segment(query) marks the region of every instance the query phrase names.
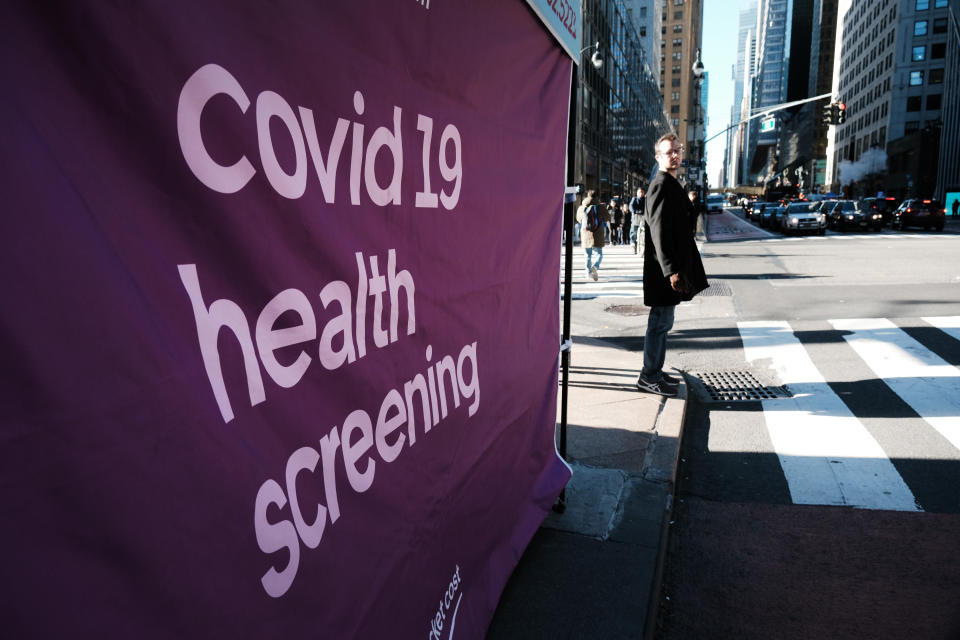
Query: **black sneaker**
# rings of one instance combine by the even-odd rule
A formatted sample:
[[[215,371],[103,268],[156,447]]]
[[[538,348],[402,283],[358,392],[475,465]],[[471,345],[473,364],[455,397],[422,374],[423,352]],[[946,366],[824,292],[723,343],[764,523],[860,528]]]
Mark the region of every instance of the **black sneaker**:
[[[652,382],[646,381],[639,377],[636,382],[636,387],[642,392],[651,393],[667,397],[676,397],[678,393],[677,387],[669,384],[664,381]]]
[[[667,383],[671,385],[678,385],[681,380],[674,376],[670,375],[666,373],[662,373],[662,379]]]

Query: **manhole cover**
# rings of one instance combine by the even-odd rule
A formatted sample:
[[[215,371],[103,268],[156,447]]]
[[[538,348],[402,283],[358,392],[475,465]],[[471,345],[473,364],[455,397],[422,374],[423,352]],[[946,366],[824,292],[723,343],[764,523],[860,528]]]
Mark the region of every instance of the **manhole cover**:
[[[614,305],[606,307],[604,311],[611,313],[624,316],[628,316],[647,315],[649,312],[649,308],[642,304],[629,304],[627,305]]]
[[[709,372],[689,374],[700,382],[710,402],[732,402],[753,401],[791,397],[789,392],[784,386],[765,386],[749,371],[724,371],[720,372]]]

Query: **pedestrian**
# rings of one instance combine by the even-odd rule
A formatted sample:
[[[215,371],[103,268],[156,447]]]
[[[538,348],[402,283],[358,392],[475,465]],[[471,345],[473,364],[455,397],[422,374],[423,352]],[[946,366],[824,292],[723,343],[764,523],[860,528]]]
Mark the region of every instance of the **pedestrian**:
[[[691,224],[691,230],[694,234],[696,230],[697,219],[702,212],[702,206],[696,190],[689,190],[688,194],[691,210],[690,216]]]
[[[643,367],[635,384],[640,391],[671,397],[676,396],[679,380],[663,373],[668,333],[673,325],[675,308],[681,301],[688,301],[708,286],[703,264],[693,236],[690,232],[690,203],[677,177],[682,161],[683,147],[675,133],[670,133],[658,139],[655,149],[659,170],[649,186],[646,199],[644,240],[645,248],[643,282],[644,304],[650,307],[643,349]]]
[[[643,255],[643,236],[645,201],[644,188],[638,188],[635,196],[629,201],[629,207],[632,215],[631,220],[630,240],[635,254]]]
[[[614,234],[613,223],[617,209],[617,204],[615,199],[611,198],[607,206],[607,211],[609,215],[607,226],[606,242],[609,244],[615,244],[614,239]]]
[[[605,235],[606,223],[610,220],[610,216],[606,208],[600,205],[595,190],[589,190],[577,211],[576,218],[580,224],[581,242],[586,255],[586,276],[598,281],[598,270],[602,260]],[[592,262],[594,251],[597,255],[596,263]]]
[[[621,215],[622,219],[621,230],[621,245],[627,244],[630,234],[632,225],[631,214],[628,203],[624,200],[621,205]]]
[[[621,209],[614,199],[611,201],[612,211],[612,218],[613,222],[612,227],[612,240],[611,244],[616,245],[620,245],[622,242],[622,235],[623,213]]]
[[[955,198],[952,204],[952,215],[953,217],[957,217],[958,213],[958,209],[960,209],[960,198]]]

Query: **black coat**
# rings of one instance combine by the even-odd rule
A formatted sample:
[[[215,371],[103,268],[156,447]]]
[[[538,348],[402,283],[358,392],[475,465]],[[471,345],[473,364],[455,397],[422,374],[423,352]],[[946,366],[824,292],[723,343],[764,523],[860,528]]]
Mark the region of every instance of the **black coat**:
[[[693,211],[685,190],[675,178],[667,172],[659,171],[646,192],[645,228],[644,237],[645,248],[643,278],[644,304],[648,306],[673,306],[692,299],[695,295],[709,286],[692,230]],[[670,285],[669,276],[674,273],[679,273],[688,288],[684,293],[674,291]]]

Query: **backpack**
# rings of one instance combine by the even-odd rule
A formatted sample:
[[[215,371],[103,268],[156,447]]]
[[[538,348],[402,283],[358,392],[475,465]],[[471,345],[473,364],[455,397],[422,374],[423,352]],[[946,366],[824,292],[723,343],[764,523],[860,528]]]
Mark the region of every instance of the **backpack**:
[[[598,230],[601,226],[600,216],[596,205],[591,205],[586,211],[586,230],[592,232]]]

